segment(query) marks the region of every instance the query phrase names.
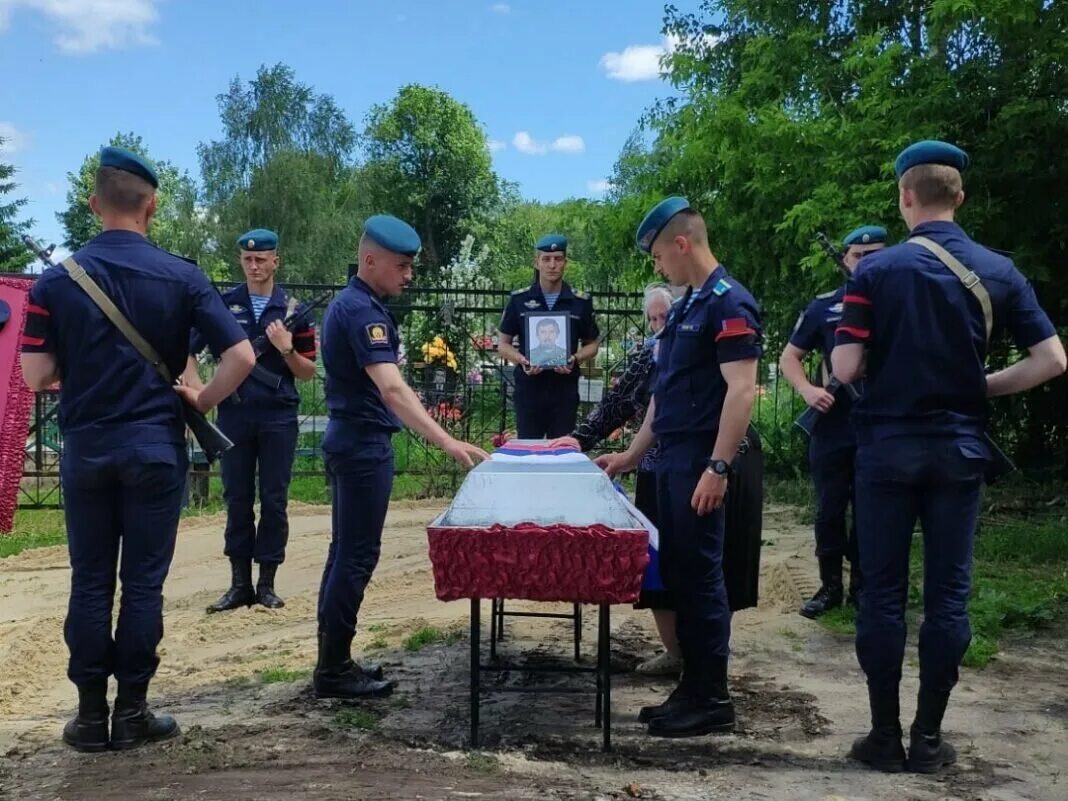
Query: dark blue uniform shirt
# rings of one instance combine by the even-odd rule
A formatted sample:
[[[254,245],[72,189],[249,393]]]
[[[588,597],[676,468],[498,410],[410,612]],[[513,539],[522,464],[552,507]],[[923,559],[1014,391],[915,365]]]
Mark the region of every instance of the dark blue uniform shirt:
[[[720,370],[720,364],[757,358],[762,355],[762,335],[759,305],[748,291],[719,266],[696,293],[692,287],[681,300],[675,304],[660,335],[656,363],[654,432],[665,450],[673,440],[688,439],[707,441],[717,431],[727,386]]]
[[[505,308],[498,328],[501,333],[512,336],[515,347],[523,354],[528,356],[528,334],[526,316],[531,312],[569,315],[569,357],[577,352],[580,341],[590,342],[599,336],[599,330],[594,317],[592,299],[577,295],[566,282],[562,283],[560,294],[552,309],[548,308],[539,282],[535,281],[530,287],[512,293]],[[561,374],[548,369],[537,375],[529,376],[518,364],[515,369],[515,379],[517,392],[530,397],[554,397],[566,391],[577,392],[579,369],[574,369],[568,374]]]
[[[22,349],[27,352],[50,352],[56,354],[61,380],[59,423],[64,436],[88,445],[108,447],[131,443],[183,443],[185,429],[179,398],[61,266],[45,270],[32,288]],[[159,354],[174,378],[184,370],[191,329],[199,329],[213,349],[221,353],[247,337],[212,285],[196,264],[162,250],[134,231],[112,230],[100,234],[72,255]]]
[[[377,387],[365,370],[370,364],[398,362],[400,339],[393,316],[368,285],[356,275],[329,306],[324,317],[321,344],[323,361],[326,371],[326,404],[331,419],[355,425],[359,429],[394,432],[400,430],[401,422],[386,406]]]
[[[853,413],[859,434],[981,434],[987,415],[985,365],[988,348],[984,318],[978,300],[947,267],[923,246],[905,243],[866,255],[847,287],[844,316],[837,330],[836,344],[862,343],[867,345],[865,390]],[[924,236],[940,244],[979,277],[990,296],[994,315],[993,338],[1008,333],[1019,348],[1028,348],[1054,335],[1055,329],[1039,305],[1032,288],[1010,260],[972,241],[955,222],[933,221],[916,226],[911,235]]]
[[[228,398],[220,404],[220,409],[232,407],[236,409],[294,411],[300,403],[293,374],[281,353],[268,341],[262,356],[258,360],[259,365],[283,379],[278,390],[249,375],[236,392],[241,402],[236,404],[234,398]],[[242,284],[224,293],[222,297],[234,319],[252,341],[263,335],[271,321],[285,321],[288,299],[281,287],[276,286],[259,319],[255,317],[247,284]],[[292,330],[294,351],[313,361],[316,355],[315,330],[311,324],[304,323]],[[195,356],[210,344],[198,329],[190,338],[189,352]],[[216,359],[220,354],[211,348]]]
[[[789,340],[790,344],[807,352],[817,351],[821,357],[821,385],[825,386],[830,374],[830,356],[835,343],[835,333],[842,317],[846,288],[844,285],[834,291],[817,296],[802,313]],[[854,403],[847,391],[839,390],[835,395],[835,402],[829,411],[821,415],[815,434],[817,440],[823,449],[855,444],[855,436],[852,429],[850,418]],[[859,382],[854,385],[859,391],[861,387]],[[827,365],[824,375],[823,365]]]

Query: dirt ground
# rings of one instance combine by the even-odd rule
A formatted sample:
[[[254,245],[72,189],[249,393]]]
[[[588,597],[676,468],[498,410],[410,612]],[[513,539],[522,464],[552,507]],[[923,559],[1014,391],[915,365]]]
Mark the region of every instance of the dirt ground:
[[[0,562],[0,799],[138,799],[258,801],[289,799],[701,799],[827,801],[1068,799],[1068,674],[1063,637],[1013,642],[985,672],[965,671],[945,726],[961,753],[960,765],[940,777],[873,774],[843,759],[851,739],[866,730],[866,693],[849,638],[832,634],[795,614],[801,598],[815,590],[809,530],[794,523],[790,509],[770,508],[766,514],[761,607],[735,615],[731,680],[740,723],[737,734],[677,741],[649,739],[635,718],[640,705],[657,702],[671,689],[670,681],[638,677],[630,668],[655,650],[650,614],[619,606],[612,610],[614,753],[601,754],[591,695],[489,694],[482,706],[482,751],[468,751],[468,604],[435,601],[426,550],[425,526],[441,507],[399,502],[390,513],[381,563],[366,598],[355,648],[381,661],[400,684],[393,698],[349,707],[312,698],[306,674],[265,682],[261,670],[309,671],[314,661],[316,592],[329,534],[329,510],[307,506],[292,510],[290,549],[278,583],[288,606],[279,612],[256,608],[208,618],[203,610],[227,584],[229,569],[221,554],[222,517],[185,521],[166,593],[162,664],[152,692],[156,707],[178,717],[184,733],[177,741],[124,754],[78,755],[59,744],[59,732],[75,706],[74,690],[66,681],[62,629],[69,579],[65,548],[42,549]],[[570,623],[511,618],[502,652],[509,660],[570,658]],[[590,679],[511,673],[483,681],[522,688],[550,682],[573,688]],[[428,624],[456,636],[413,652],[401,647],[407,636]],[[910,719],[917,680],[913,643],[903,696],[903,718]],[[596,615],[590,607],[585,617],[585,660],[593,661]]]

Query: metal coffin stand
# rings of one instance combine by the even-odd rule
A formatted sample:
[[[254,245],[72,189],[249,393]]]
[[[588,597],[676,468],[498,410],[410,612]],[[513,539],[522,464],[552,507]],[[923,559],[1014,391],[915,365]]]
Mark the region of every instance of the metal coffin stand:
[[[492,459],[471,470],[449,508],[427,527],[438,598],[445,600],[470,599],[470,730],[472,747],[479,745],[480,703],[482,695],[499,692],[595,694],[594,723],[601,728],[604,751],[611,750],[610,604],[636,600],[647,558],[650,524],[614,487],[606,476],[585,457],[576,456],[560,463],[517,462]],[[497,651],[505,616],[568,619],[574,620],[574,658],[580,660],[582,603],[599,606],[596,664],[518,666],[497,660]],[[507,671],[559,674],[593,674],[593,686],[559,687],[484,686],[481,674]],[[574,614],[504,611],[504,598],[573,604]],[[489,661],[483,662],[482,635],[482,599],[491,599]],[[544,575],[546,584],[537,583]]]

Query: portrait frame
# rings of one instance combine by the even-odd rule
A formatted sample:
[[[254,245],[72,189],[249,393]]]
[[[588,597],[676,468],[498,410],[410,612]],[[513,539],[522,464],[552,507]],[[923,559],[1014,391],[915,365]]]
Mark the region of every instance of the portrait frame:
[[[558,312],[542,310],[525,312],[523,316],[524,334],[524,354],[532,366],[547,369],[558,367],[566,367],[570,358],[571,324],[570,314],[565,311]],[[538,332],[539,326],[543,326],[544,320],[550,320],[555,323],[556,334],[550,347],[542,345]]]

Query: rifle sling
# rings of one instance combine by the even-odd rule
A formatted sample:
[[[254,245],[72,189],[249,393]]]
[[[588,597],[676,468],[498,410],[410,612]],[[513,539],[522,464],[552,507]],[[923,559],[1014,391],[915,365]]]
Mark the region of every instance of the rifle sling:
[[[72,279],[85,291],[90,298],[138,352],[144,358],[148,361],[169,387],[173,384],[173,379],[168,368],[152,345],[144,339],[108,296],[93,279],[71,256],[61,263]]]
[[[988,344],[991,336],[993,324],[993,315],[991,299],[988,292],[982,284],[978,275],[966,267],[942,246],[926,237],[918,236],[911,238],[907,241],[924,247],[939,259],[961,282],[968,291],[977,299],[983,312],[986,336]]]

